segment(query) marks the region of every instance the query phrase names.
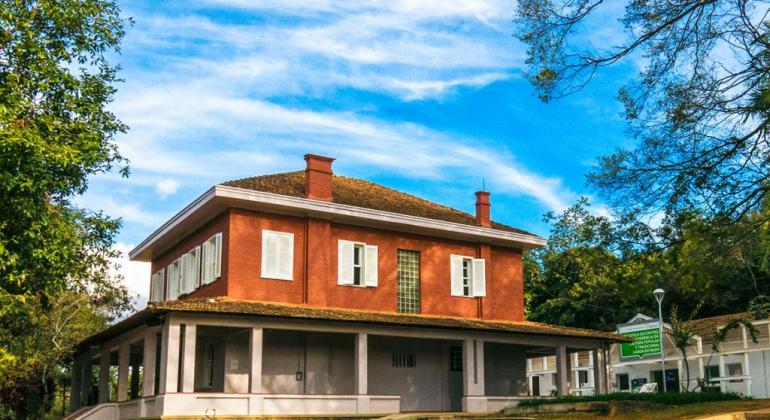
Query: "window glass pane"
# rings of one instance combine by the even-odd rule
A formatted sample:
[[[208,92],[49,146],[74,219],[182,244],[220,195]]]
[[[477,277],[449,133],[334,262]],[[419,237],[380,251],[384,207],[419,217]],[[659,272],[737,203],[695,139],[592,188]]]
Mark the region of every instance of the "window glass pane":
[[[462,276],[463,284],[463,295],[467,296],[471,296],[470,284],[471,286],[472,266],[471,268],[472,260],[470,259],[463,259],[463,278]]]
[[[398,250],[397,255],[397,311],[403,313],[420,313],[420,255],[418,251]]]

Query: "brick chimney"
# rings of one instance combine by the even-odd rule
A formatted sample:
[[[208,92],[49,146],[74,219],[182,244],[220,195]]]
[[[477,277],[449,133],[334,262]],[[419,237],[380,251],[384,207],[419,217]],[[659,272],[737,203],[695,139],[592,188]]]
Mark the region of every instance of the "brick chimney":
[[[332,201],[332,179],[333,175],[332,168],[332,163],[335,159],[311,154],[306,154],[304,157],[306,161],[305,178],[305,195],[307,198],[326,201]]]
[[[476,197],[476,221],[479,226],[486,227],[491,227],[490,208],[490,193],[486,191],[479,191],[475,193]]]

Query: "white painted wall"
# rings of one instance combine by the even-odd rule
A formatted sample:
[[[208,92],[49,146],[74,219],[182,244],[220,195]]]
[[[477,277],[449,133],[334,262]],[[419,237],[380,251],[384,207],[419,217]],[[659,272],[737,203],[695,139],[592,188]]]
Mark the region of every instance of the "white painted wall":
[[[459,396],[450,397],[449,369],[448,355],[450,342],[445,341],[377,336],[369,336],[369,366],[368,381],[370,394],[391,395],[401,395],[401,411],[448,411],[459,405]],[[396,352],[413,353],[416,358],[416,366],[412,368],[393,368],[392,363],[392,355]],[[462,389],[462,377],[454,377],[461,382],[452,387]]]

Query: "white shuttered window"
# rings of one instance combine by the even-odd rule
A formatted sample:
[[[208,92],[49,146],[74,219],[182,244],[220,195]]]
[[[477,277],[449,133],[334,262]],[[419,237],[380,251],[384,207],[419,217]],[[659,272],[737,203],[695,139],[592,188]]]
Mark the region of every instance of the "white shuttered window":
[[[221,259],[222,237],[222,233],[217,233],[217,234],[208,239],[201,247],[201,257],[202,261],[201,268],[201,284],[209,284],[221,276]]]
[[[451,296],[486,296],[485,260],[465,256],[451,255],[450,260]]]
[[[173,262],[167,267],[168,283],[168,287],[167,300],[173,300],[177,299],[180,294],[181,281],[182,273],[182,259],[180,258]]]
[[[201,247],[197,246],[182,257],[183,259],[183,278],[181,292],[183,294],[189,293],[195,290],[200,284],[200,261]]]
[[[285,280],[293,280],[294,252],[294,237],[293,233],[271,231],[269,230],[262,230],[262,244],[261,277],[265,278]]]
[[[344,240],[338,241],[338,284],[343,285],[350,285],[370,287],[377,287],[378,283],[378,246]]]
[[[162,269],[155,273],[151,277],[151,281],[150,302],[158,302],[164,300],[165,278],[165,269]]]

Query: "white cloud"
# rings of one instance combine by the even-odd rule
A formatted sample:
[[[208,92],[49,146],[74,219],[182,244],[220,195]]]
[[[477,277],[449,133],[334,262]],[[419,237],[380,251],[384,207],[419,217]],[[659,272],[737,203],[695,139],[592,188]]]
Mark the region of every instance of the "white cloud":
[[[137,310],[145,307],[149,297],[149,292],[150,272],[151,268],[150,263],[144,262],[130,261],[128,258],[128,252],[134,248],[134,245],[119,242],[115,244],[114,249],[120,253],[120,257],[113,259],[113,263],[117,263],[119,268],[111,273],[112,275],[119,274],[123,276],[123,284],[128,290],[130,294],[134,299],[134,304]]]
[[[575,195],[563,186],[560,180],[534,174],[501,150],[492,150],[476,145],[478,139],[461,139],[415,124],[384,121],[343,112],[324,112],[289,108],[261,100],[232,97],[217,91],[167,86],[161,90],[144,92],[120,103],[119,112],[126,121],[142,133],[138,138],[130,135],[122,142],[122,153],[134,162],[147,162],[146,156],[163,163],[151,169],[160,174],[177,174],[180,168],[207,168],[206,176],[234,177],[238,174],[250,175],[273,169],[296,169],[303,154],[310,151],[332,155],[350,167],[366,168],[371,167],[396,171],[403,176],[426,179],[449,179],[466,174],[484,175],[497,191],[509,194],[531,196],[548,209],[562,210]],[[178,154],[183,144],[194,150],[189,138],[189,132],[198,133],[197,141],[205,145],[224,134],[228,140],[227,151]],[[297,165],[286,161],[282,156],[297,156]],[[177,124],[155,124],[158,119]]]
[[[169,178],[167,178],[157,182],[155,189],[161,198],[166,198],[171,195],[175,194],[179,186],[178,182]]]
[[[130,32],[126,45],[127,54],[158,50],[163,62],[161,73],[154,65],[150,72],[135,75],[145,81],[177,81],[180,76],[189,78],[188,83],[194,84],[202,79],[219,81],[221,88],[265,97],[277,93],[296,93],[308,95],[332,89],[351,87],[388,94],[406,100],[441,98],[462,87],[478,88],[502,79],[524,64],[524,47],[512,36],[514,4],[504,1],[413,2],[407,1],[383,2],[253,2],[225,0],[212,2],[218,6],[239,8],[246,17],[250,12],[261,18],[258,23],[224,23],[194,12],[172,17],[159,14],[137,17],[138,26]],[[276,15],[280,23],[273,23],[265,14]]]

